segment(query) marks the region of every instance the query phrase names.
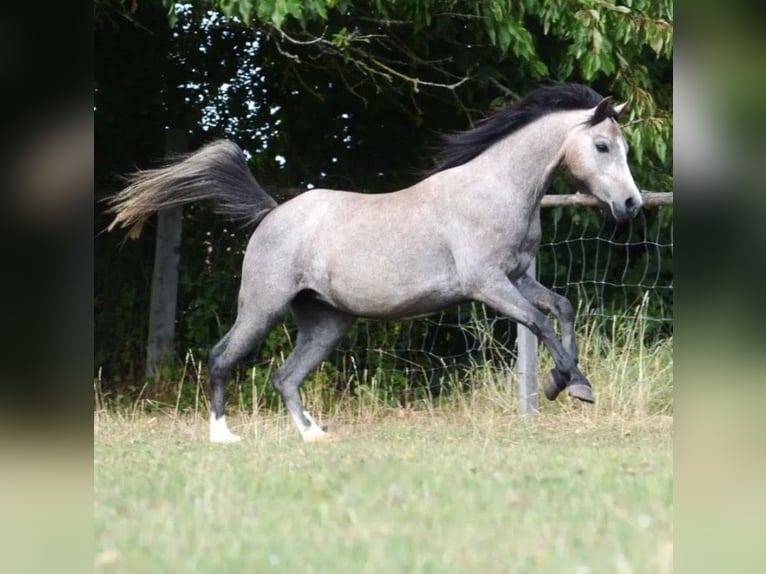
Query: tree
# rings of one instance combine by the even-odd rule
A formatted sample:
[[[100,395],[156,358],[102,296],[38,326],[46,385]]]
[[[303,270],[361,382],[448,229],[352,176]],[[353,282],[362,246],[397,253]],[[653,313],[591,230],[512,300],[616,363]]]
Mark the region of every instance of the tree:
[[[606,93],[631,101],[631,120],[640,118],[645,125],[630,132],[641,151],[648,142],[661,162],[666,159],[669,141],[669,64],[672,54],[673,3],[669,0],[628,0],[622,5],[606,0],[528,0],[521,2],[492,0],[486,2],[413,0],[407,1],[293,0],[223,0],[207,2],[233,21],[239,20],[271,41],[300,82],[300,70],[312,67],[334,72],[352,94],[362,82],[372,84],[378,93],[390,90],[400,94],[428,92],[431,97],[450,97],[470,115],[475,112],[476,93],[492,88],[513,99],[543,78],[575,79],[604,86]],[[176,2],[164,0],[172,15]],[[657,74],[664,65],[667,72]]]
[[[355,2],[348,0],[209,0],[187,3],[163,0],[170,23],[178,23],[180,10],[215,11],[229,20],[217,24],[230,30],[250,29],[263,50],[268,43],[279,54],[282,79],[326,102],[329,86],[314,82],[310,71],[318,70],[369,105],[371,97],[398,95],[412,100],[415,116],[422,101],[433,98],[445,100],[465,113],[469,122],[487,113],[487,104],[502,105],[504,99],[515,99],[544,78],[583,81],[631,104],[628,135],[640,164],[645,150],[651,150],[658,167],[668,159],[671,146],[671,76],[673,4],[671,0],[626,0],[623,5],[610,0],[540,0],[471,2],[467,1],[379,0]],[[129,11],[142,4],[102,0],[96,3],[97,21],[121,7],[120,15],[130,19]]]

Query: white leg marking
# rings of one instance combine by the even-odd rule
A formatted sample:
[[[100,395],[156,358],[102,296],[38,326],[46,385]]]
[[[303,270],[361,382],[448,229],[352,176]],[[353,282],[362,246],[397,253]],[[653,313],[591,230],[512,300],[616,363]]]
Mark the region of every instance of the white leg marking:
[[[324,431],[316,423],[306,410],[302,412],[304,416],[310,423],[309,427],[304,427],[299,421],[295,421],[305,443],[327,441],[332,440],[333,435]]]
[[[225,415],[216,420],[214,414],[211,412],[209,439],[211,443],[232,443],[241,441],[241,437],[231,432],[227,425]]]

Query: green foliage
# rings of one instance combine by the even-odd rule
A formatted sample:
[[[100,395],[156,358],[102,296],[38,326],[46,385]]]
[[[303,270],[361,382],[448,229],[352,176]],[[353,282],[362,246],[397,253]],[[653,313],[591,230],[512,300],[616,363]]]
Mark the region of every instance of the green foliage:
[[[341,74],[355,75],[354,83],[370,82],[379,90],[397,89],[399,82],[407,82],[418,93],[424,79],[412,71],[453,78],[472,77],[473,86],[455,92],[459,99],[472,100],[491,83],[502,81],[515,93],[543,78],[572,79],[603,85],[605,92],[630,103],[627,135],[639,165],[669,173],[668,157],[672,155],[670,66],[673,42],[673,6],[671,0],[627,0],[622,4],[609,0],[527,0],[520,2],[493,0],[478,3],[465,1],[376,0],[352,3],[333,0],[220,0],[195,3],[220,10],[227,18],[239,20],[257,30],[275,29],[290,34],[283,37],[284,52],[290,50],[305,69],[305,58],[317,59],[320,65],[331,67],[338,57],[342,62]],[[650,151],[654,157],[645,162],[645,151]],[[430,66],[420,67],[421,62],[431,62]]]

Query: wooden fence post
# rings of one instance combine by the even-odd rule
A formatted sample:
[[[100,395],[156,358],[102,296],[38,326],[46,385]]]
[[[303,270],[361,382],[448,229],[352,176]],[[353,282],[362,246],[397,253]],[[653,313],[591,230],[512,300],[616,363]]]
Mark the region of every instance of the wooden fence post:
[[[519,402],[519,409],[521,414],[533,414],[538,412],[538,383],[537,379],[538,363],[537,359],[538,343],[537,337],[528,329],[522,325],[517,324],[517,360],[516,367]],[[533,259],[526,273],[534,278],[536,274],[536,261]]]
[[[160,210],[158,218],[155,254],[150,300],[150,310],[146,367],[146,377],[154,381],[159,378],[163,364],[173,357],[178,283],[179,250],[182,231],[182,206]],[[186,151],[186,134],[183,130],[171,129],[166,132],[166,155],[181,153]]]

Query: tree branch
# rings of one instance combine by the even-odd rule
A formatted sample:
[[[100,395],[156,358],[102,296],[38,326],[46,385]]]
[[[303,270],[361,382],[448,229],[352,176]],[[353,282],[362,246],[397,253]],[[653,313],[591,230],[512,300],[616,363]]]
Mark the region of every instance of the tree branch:
[[[274,42],[278,52],[285,57],[299,64],[301,63],[300,57],[298,55],[287,52],[283,50],[279,41],[277,38],[274,38]]]
[[[447,84],[431,82],[408,76],[386,65],[373,57],[370,62],[385,70],[391,74],[412,84],[415,92],[419,92],[419,87],[420,85],[443,88],[454,90],[472,77],[470,76],[465,76],[460,80],[451,84]]]
[[[291,37],[281,29],[277,29],[283,38],[294,44],[299,45],[311,45],[320,43],[327,42],[324,38],[327,29],[326,25],[321,35],[310,40],[304,41],[298,40]]]
[[[501,83],[496,79],[490,75],[489,79],[490,83],[502,91],[505,95],[510,97],[517,101],[521,99],[519,95]]]
[[[335,43],[325,38],[327,26],[321,36],[303,40],[293,37],[281,29],[277,30],[281,38],[293,45],[303,47],[315,46],[319,48],[319,55],[331,55],[343,58],[372,79],[375,76],[384,78],[388,84],[392,84],[394,76],[409,83],[415,93],[419,92],[421,86],[455,90],[473,77],[469,74],[450,83],[429,81],[403,72],[393,67],[394,63],[404,66],[427,66],[446,77],[459,78],[456,75],[438,67],[434,64],[451,62],[451,58],[428,61],[421,59],[395,38],[385,34],[365,34],[356,29],[346,37],[348,43],[344,49],[339,48]],[[392,65],[385,63],[387,59],[379,55],[374,55],[369,50],[355,47],[359,43],[369,44],[373,39],[387,52],[398,52],[406,57],[408,61],[388,60]],[[278,39],[274,37],[275,44],[279,53],[294,62],[301,64],[301,58],[296,54],[289,52],[283,48]],[[302,85],[307,89],[309,88],[301,80]],[[344,77],[344,81],[348,87],[348,83]],[[386,45],[391,42],[395,45]]]

